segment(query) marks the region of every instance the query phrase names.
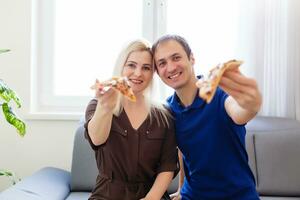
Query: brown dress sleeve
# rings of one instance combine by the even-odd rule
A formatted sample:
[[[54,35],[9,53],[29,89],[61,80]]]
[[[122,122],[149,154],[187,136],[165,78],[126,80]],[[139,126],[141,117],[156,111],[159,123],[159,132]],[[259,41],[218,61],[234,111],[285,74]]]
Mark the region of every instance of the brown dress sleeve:
[[[166,171],[174,171],[174,177],[176,176],[179,171],[180,168],[179,167],[178,155],[177,144],[175,136],[175,131],[174,126],[173,119],[169,118],[169,127],[167,126],[165,127],[166,131],[166,135],[162,149],[161,159],[160,160],[160,164],[157,171],[158,173]]]
[[[85,121],[84,125],[85,131],[85,137],[88,141],[89,142],[91,147],[93,150],[97,150],[101,145],[98,145],[98,146],[93,143],[89,135],[88,130],[88,124],[92,118],[95,112],[97,105],[98,102],[97,99],[92,99],[89,103],[86,109],[85,114]]]

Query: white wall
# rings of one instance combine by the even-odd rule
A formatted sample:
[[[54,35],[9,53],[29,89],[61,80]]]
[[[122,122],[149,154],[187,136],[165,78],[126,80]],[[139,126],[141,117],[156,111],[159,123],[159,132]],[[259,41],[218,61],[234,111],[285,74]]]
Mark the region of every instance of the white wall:
[[[70,170],[71,162],[73,139],[77,124],[77,120],[35,120],[25,119],[27,126],[27,134],[23,139],[17,134],[15,128],[6,123],[2,113],[0,115],[0,169],[9,169],[17,173],[20,178],[26,177],[44,166],[52,166]],[[15,109],[22,118],[26,117],[29,103],[30,87],[30,51],[31,7],[31,0],[0,0],[0,48],[7,48],[13,51],[0,55],[0,79],[3,79],[11,88],[15,89],[23,101],[23,108],[19,109]],[[10,183],[7,178],[0,177],[0,191],[8,187]]]

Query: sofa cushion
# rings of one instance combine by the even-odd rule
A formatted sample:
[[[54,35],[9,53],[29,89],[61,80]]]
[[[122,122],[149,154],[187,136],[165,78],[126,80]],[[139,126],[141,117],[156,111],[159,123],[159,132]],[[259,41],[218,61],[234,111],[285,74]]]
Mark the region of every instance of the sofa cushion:
[[[90,192],[93,188],[96,182],[96,178],[98,174],[98,171],[95,158],[94,152],[91,148],[88,142],[84,137],[84,133],[83,120],[81,120],[75,136],[74,143],[72,163],[71,174],[72,177],[71,182],[71,190],[72,192],[77,191],[86,191]]]
[[[289,196],[300,195],[300,159],[298,159],[300,154],[300,123],[295,120],[271,117],[266,118],[260,117],[249,123],[248,131],[255,136],[253,138],[254,142],[256,171],[257,177],[257,189],[260,195],[267,195],[278,196],[276,195]]]
[[[25,178],[19,182],[15,185],[0,193],[0,199],[3,200],[58,200],[65,199],[68,194],[69,194],[70,190],[69,186],[70,180],[70,173],[64,170],[52,167],[45,167],[36,172],[32,175]]]
[[[91,193],[89,192],[71,192],[67,198],[64,200],[86,200],[90,197]]]
[[[254,144],[254,136],[253,132],[252,132],[248,130],[247,129],[246,140],[246,148],[248,156],[248,162],[253,174],[255,178],[255,180],[257,180],[256,165],[255,153]]]
[[[260,196],[260,200],[300,200],[300,197],[281,197],[267,196]]]
[[[246,129],[251,132],[255,132],[276,131],[295,130],[299,129],[300,125],[299,126],[299,121],[292,119],[287,118],[275,117],[258,116],[253,119],[246,125]]]

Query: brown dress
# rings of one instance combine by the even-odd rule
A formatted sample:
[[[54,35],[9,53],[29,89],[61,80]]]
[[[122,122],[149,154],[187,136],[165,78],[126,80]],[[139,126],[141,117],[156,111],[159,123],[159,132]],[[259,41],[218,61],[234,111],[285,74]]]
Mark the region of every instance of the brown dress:
[[[168,128],[162,121],[161,114],[157,119],[148,117],[136,131],[132,126],[124,109],[119,116],[113,116],[112,124],[109,136],[106,142],[99,146],[95,146],[92,142],[87,131],[87,126],[95,111],[97,104],[97,100],[93,99],[90,102],[86,110],[86,122],[85,126],[86,130],[85,135],[95,153],[96,160],[99,173],[96,180],[96,184],[89,199],[90,200],[137,200],[146,196],[146,195],[151,188],[158,173],[166,171],[171,171],[178,172],[178,161],[176,143],[173,122],[169,120],[170,125]],[[156,108],[152,108],[150,112],[162,112]]]

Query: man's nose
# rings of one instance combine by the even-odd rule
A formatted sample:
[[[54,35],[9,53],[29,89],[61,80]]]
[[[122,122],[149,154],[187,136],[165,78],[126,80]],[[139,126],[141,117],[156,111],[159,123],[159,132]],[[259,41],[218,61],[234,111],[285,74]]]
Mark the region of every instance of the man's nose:
[[[170,62],[168,63],[167,64],[167,70],[168,72],[172,72],[175,71],[176,67],[176,65],[174,63]]]

